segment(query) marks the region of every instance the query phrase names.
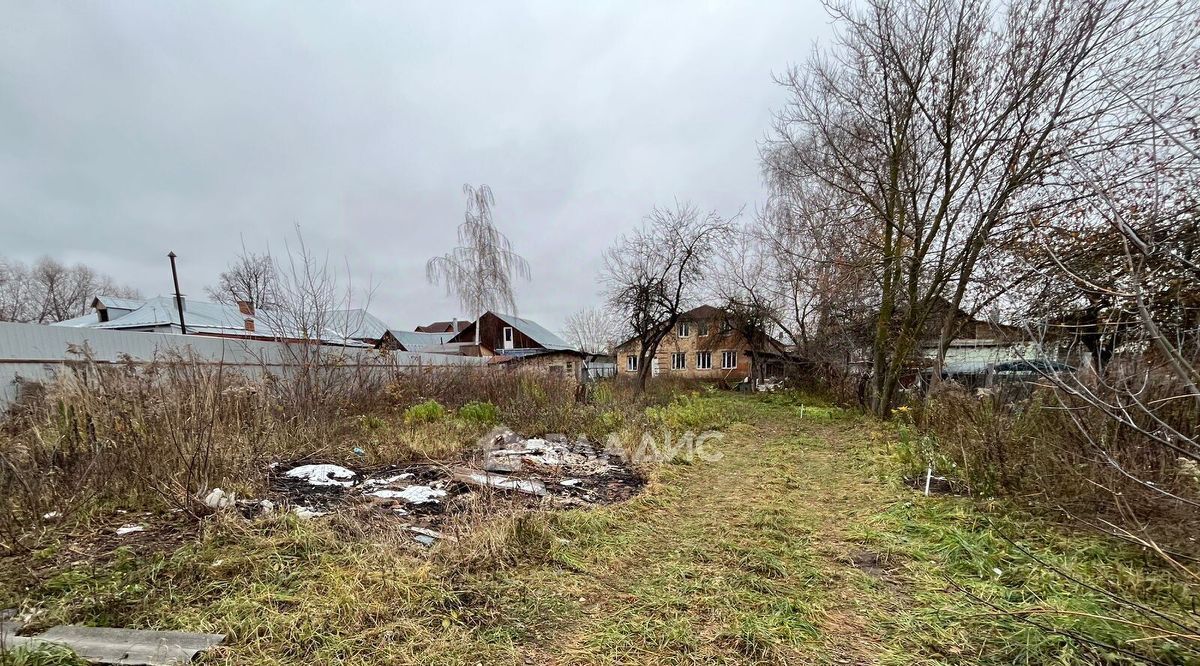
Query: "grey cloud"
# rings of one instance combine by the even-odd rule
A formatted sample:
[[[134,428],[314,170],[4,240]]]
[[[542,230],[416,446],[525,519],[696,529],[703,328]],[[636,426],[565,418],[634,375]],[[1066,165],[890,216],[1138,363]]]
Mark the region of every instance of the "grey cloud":
[[[818,3],[766,2],[563,3],[199,3],[1,3],[0,12],[0,254],[31,260],[41,254],[86,262],[153,295],[170,291],[165,252],[179,253],[185,290],[198,295],[244,241],[252,249],[278,248],[297,223],[312,246],[349,260],[359,284],[370,278],[378,285],[371,308],[400,328],[456,314],[457,304],[424,282],[423,261],[450,248],[463,209],[462,182],[489,183],[497,194],[496,222],[533,265],[533,280],[517,289],[523,313],[556,329],[571,310],[596,301],[599,255],[616,234],[637,224],[650,207],[679,197],[729,214],[762,198],[756,143],[768,130],[771,109],[783,100],[770,75],[805,56],[827,24]]]

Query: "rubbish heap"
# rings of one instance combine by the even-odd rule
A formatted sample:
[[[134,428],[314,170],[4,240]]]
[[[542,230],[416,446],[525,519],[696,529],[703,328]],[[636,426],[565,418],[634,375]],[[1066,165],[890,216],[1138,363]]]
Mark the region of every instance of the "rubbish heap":
[[[435,529],[447,516],[474,506],[488,506],[475,500],[503,497],[509,502],[558,508],[583,507],[622,501],[636,494],[643,483],[619,451],[609,450],[587,439],[553,435],[526,438],[509,430],[497,430],[481,439],[476,451],[462,460],[445,464],[419,463],[358,471],[335,464],[306,464],[294,466],[272,476],[272,490],[278,500],[291,506],[293,511],[303,518],[316,518],[348,502],[407,521],[418,543],[428,546],[446,536]],[[271,500],[264,500],[259,506],[275,508]]]

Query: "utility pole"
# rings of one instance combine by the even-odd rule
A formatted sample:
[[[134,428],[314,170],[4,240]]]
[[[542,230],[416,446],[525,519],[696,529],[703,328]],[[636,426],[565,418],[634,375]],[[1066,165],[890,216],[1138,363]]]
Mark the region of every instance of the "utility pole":
[[[186,335],[187,331],[184,319],[184,309],[182,297],[180,292],[176,264],[176,255],[172,250],[168,255],[170,260],[175,292],[175,299],[180,321],[181,333]]]

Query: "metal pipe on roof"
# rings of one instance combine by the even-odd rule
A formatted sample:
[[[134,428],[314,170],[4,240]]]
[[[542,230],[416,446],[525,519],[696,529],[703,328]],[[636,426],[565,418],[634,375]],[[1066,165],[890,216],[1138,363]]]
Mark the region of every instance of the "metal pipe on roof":
[[[182,298],[180,292],[176,264],[176,254],[171,250],[168,255],[170,260],[174,286],[175,292],[175,299],[180,321],[181,333],[186,335],[187,331],[184,316],[184,310]]]

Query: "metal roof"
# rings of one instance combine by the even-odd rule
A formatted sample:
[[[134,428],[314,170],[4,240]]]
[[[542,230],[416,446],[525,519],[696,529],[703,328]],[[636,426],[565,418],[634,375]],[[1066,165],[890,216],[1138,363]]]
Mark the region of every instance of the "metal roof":
[[[88,327],[99,322],[98,315],[94,312],[78,317],[50,324],[51,326],[70,327],[76,328],[79,327]]]
[[[390,329],[383,321],[372,315],[367,310],[360,308],[330,311],[328,327],[338,331],[345,337],[349,338],[378,340]]]
[[[570,345],[558,336],[534,321],[500,313],[492,312],[492,314],[514,328],[520,331],[548,350],[564,350],[575,351]]]
[[[184,300],[184,319],[189,333],[204,333],[224,336],[295,339],[317,338],[324,342],[360,346],[353,338],[367,336],[347,335],[329,325],[317,337],[300,331],[302,322],[290,323],[284,313],[273,316],[273,312],[260,308],[253,317],[243,314],[237,306],[190,300]],[[180,328],[179,315],[174,297],[160,296],[140,301],[140,305],[127,314],[102,322],[94,315],[88,315],[89,322],[78,318],[52,324],[52,326],[79,327],[113,330],[127,330],[166,329],[170,332],[178,332]],[[365,322],[365,318],[351,318],[348,311],[342,311],[339,317],[330,317],[335,321]],[[246,329],[246,319],[254,320],[254,332]]]
[[[93,302],[93,306],[97,303],[106,308],[134,310],[142,306],[146,301],[142,299],[126,298],[101,295],[94,298]]]
[[[423,351],[447,344],[456,334],[450,332],[436,333],[394,330],[388,330],[406,351]]]
[[[496,354],[499,356],[515,358],[526,358],[555,353],[562,352],[570,352],[583,357],[584,353],[571,349],[552,349],[530,348],[524,348],[522,349],[504,349],[496,350]]]
[[[415,332],[434,332],[441,333],[445,332],[458,333],[465,329],[471,322],[468,320],[455,320],[451,321],[436,321],[430,324],[422,326],[417,326]]]

